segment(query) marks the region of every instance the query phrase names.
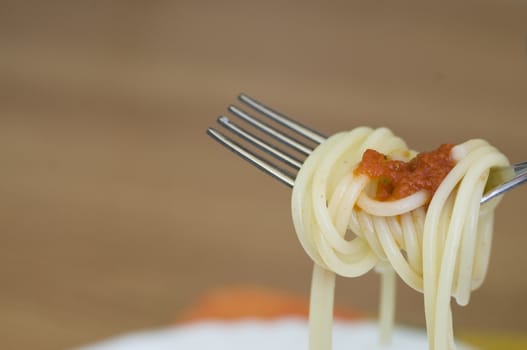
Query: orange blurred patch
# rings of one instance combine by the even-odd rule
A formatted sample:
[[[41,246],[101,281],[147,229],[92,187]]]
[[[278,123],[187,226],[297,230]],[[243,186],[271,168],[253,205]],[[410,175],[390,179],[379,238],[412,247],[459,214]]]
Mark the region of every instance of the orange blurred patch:
[[[229,287],[211,291],[204,295],[195,302],[189,309],[182,313],[178,319],[179,322],[187,322],[216,319],[217,320],[234,320],[246,318],[273,319],[284,317],[300,317],[307,318],[309,310],[309,300],[304,297],[290,293],[270,289],[255,287]],[[350,320],[364,317],[358,312],[343,308],[335,308],[335,318]]]

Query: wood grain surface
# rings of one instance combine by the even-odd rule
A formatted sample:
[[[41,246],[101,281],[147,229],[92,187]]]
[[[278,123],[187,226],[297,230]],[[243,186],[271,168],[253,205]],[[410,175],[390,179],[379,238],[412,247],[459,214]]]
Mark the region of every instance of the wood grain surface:
[[[66,349],[127,331],[169,324],[196,296],[212,287],[239,284],[268,286],[308,295],[311,265],[296,239],[289,214],[289,190],[228,153],[205,135],[205,131],[242,90],[328,134],[361,125],[388,126],[418,150],[429,150],[444,142],[456,143],[474,137],[486,138],[515,161],[527,159],[527,3],[523,1],[454,1],[431,4],[418,1],[255,2],[231,0],[218,2],[178,1],[2,2],[0,14],[0,345],[2,349]],[[525,211],[526,187],[509,194],[498,210],[490,271],[482,288],[475,293],[468,308],[453,307],[456,329],[527,333],[527,269]],[[337,303],[376,313],[378,279],[373,273],[355,280],[338,280]],[[424,325],[421,295],[400,284],[397,321],[417,325]]]

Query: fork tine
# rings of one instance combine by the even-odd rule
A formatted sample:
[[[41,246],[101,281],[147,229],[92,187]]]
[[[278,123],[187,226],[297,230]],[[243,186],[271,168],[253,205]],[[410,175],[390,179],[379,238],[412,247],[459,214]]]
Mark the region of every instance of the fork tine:
[[[207,134],[212,137],[218,142],[239,156],[245,159],[269,175],[277,179],[292,188],[294,184],[294,176],[265,160],[234,141],[213,128],[207,128]]]
[[[527,170],[527,162],[521,162],[523,163],[518,163],[513,165],[513,168],[516,174],[519,174]]]
[[[269,118],[281,124],[303,136],[314,142],[321,144],[327,137],[320,133],[315,130],[303,125],[289,117],[283,114],[278,112],[249,96],[247,94],[241,93],[238,97],[242,102],[263,114]]]
[[[524,172],[501,184],[493,189],[489,191],[485,192],[480,202],[482,204],[493,198],[506,192],[514,188],[527,182],[527,172]]]
[[[298,170],[302,166],[302,162],[296,158],[266,143],[261,139],[257,137],[251,133],[238,126],[234,123],[226,116],[220,116],[217,122],[235,134],[243,138],[272,156],[284,162]]]
[[[232,105],[228,107],[228,110],[236,116],[245,121],[249,123],[258,129],[271,136],[277,140],[291,147],[305,155],[309,155],[313,150],[313,149],[306,145],[284,134],[272,127],[248,114],[235,106]]]

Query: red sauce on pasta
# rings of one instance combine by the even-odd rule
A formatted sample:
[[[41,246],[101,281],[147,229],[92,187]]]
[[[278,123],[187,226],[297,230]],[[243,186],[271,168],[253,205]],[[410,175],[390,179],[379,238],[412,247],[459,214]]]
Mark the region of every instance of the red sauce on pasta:
[[[376,199],[382,201],[394,200],[403,198],[421,190],[426,190],[432,195],[437,189],[450,170],[454,167],[455,163],[449,154],[454,144],[443,144],[434,151],[421,153],[407,162],[390,159],[381,153],[371,149],[366,150],[358,167],[355,171],[358,174],[364,174],[378,181]]]

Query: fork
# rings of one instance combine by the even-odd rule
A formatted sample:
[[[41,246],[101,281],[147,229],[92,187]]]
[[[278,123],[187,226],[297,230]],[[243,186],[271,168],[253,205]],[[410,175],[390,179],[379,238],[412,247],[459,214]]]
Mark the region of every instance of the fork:
[[[260,118],[255,117],[244,110],[233,105],[228,106],[228,111],[247,125],[259,131],[266,139],[259,136],[236,123],[223,114],[216,121],[232,134],[236,135],[239,140],[251,145],[256,150],[262,151],[263,155],[246,147],[232,138],[212,127],[207,129],[207,134],[236,154],[289,187],[293,187],[296,175],[306,157],[321,143],[327,138],[324,134],[302,124],[243,93],[237,98],[254,113],[259,114]],[[487,183],[484,194],[480,202],[482,204],[522,184],[527,182],[527,162],[521,162],[502,168],[492,168]],[[266,140],[275,140],[291,149],[287,151]],[[291,131],[286,133],[275,126]],[[270,156],[276,160],[262,156],[266,154]]]

